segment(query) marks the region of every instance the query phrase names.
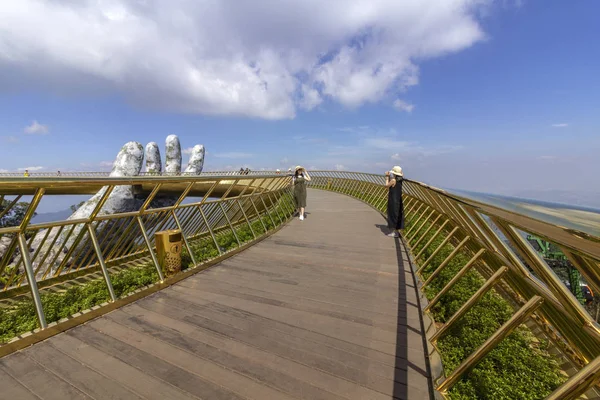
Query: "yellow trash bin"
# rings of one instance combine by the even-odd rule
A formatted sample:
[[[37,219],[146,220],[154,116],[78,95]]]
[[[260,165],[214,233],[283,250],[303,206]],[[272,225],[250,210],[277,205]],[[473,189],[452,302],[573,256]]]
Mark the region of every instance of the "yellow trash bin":
[[[169,230],[157,232],[155,234],[156,245],[158,262],[167,277],[181,271],[182,232],[175,228],[174,230]]]

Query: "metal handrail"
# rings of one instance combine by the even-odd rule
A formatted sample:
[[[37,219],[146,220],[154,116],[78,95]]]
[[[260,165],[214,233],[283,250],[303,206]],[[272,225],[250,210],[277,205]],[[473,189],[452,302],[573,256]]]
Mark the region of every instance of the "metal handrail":
[[[444,395],[459,378],[522,322],[532,319],[580,371],[555,391],[548,399],[575,399],[600,380],[600,326],[588,313],[524,237],[524,233],[534,235],[556,244],[594,290],[600,292],[600,210],[491,195],[439,189],[422,183],[406,179],[403,184],[405,217],[411,225],[403,234],[408,245],[414,248],[431,232],[436,236],[445,238],[422,264],[416,274],[423,290],[431,280],[423,277],[420,273],[445,244],[450,243],[454,249],[437,268],[434,274],[438,274],[460,250],[465,250],[472,257],[459,274],[465,273],[469,268],[476,268],[488,282],[440,328],[445,329],[468,310],[493,284],[500,287],[500,293],[519,309],[499,330],[447,377],[440,377],[435,387]],[[387,191],[384,175],[339,171],[308,171],[312,177],[309,186],[348,194],[368,203],[383,213],[387,205]],[[425,249],[434,246],[432,237],[414,258],[419,258]],[[438,335],[432,334],[429,338],[435,349]],[[447,292],[458,279],[452,279],[443,290]]]
[[[153,255],[149,237],[158,230],[177,225],[183,227],[186,242],[201,234],[215,241],[217,231],[265,214],[274,222],[282,217],[269,213],[277,199],[290,195],[290,177],[287,173],[251,174],[247,176],[232,172],[225,174],[190,176],[149,176],[114,178],[98,177],[0,179],[0,197],[33,194],[33,198],[21,226],[0,229],[0,235],[12,235],[9,251],[0,263],[0,275],[5,274],[7,265],[16,262],[25,268],[11,268],[10,286],[28,283],[36,304],[40,325],[44,328],[43,315],[36,283],[49,277],[92,266],[91,254],[107,263],[146,251]],[[518,308],[518,312],[449,376],[436,385],[444,394],[459,377],[498,344],[499,340],[525,320],[533,318],[580,370],[548,399],[575,398],[597,382],[600,376],[600,327],[525,239],[521,231],[541,237],[557,245],[595,291],[600,292],[600,235],[597,223],[600,219],[600,213],[595,210],[502,197],[445,190],[407,179],[404,183],[405,214],[411,225],[404,234],[405,241],[413,248],[423,242],[429,231],[445,237],[444,242],[465,250],[473,256],[463,270],[475,267],[488,282],[487,287],[500,282],[500,292]],[[384,213],[388,201],[384,175],[342,171],[308,171],[312,178],[308,186],[347,194],[364,201]],[[91,190],[106,189],[95,210],[88,219],[31,225],[31,218],[42,197],[50,193],[69,193],[75,186]],[[141,210],[123,214],[98,215],[101,206],[112,189],[122,185],[131,185],[147,198]],[[27,237],[38,237],[44,231],[44,241],[66,236],[58,249],[51,243],[48,249],[29,254]],[[182,194],[175,205],[155,209],[147,207],[158,193]],[[180,201],[191,193],[204,195],[200,202],[182,205]],[[423,287],[428,283],[419,272],[443,246],[439,246],[416,274]],[[453,251],[438,268],[443,268],[458,252]],[[474,300],[468,302],[456,313],[465,313]],[[414,258],[434,243],[431,238]],[[212,193],[220,196],[218,200],[208,200]],[[481,290],[473,296],[483,295]]]
[[[34,194],[19,226],[0,227],[0,238],[5,245],[0,256],[0,293],[5,297],[22,294],[26,287],[33,298],[40,329],[46,329],[47,324],[38,286],[57,282],[86,271],[101,271],[112,301],[117,302],[107,267],[120,264],[134,257],[149,257],[162,283],[165,278],[154,251],[153,236],[156,231],[179,228],[182,232],[183,243],[195,266],[193,243],[200,240],[212,242],[220,256],[226,251],[219,246],[218,237],[224,232],[231,231],[239,247],[243,246],[235,230],[246,225],[256,240],[261,235],[252,228],[252,224],[258,221],[268,233],[263,218],[267,218],[275,227],[292,216],[294,208],[291,204],[290,177],[286,175],[271,174],[242,175],[204,174],[200,176],[120,177],[99,177],[0,179],[0,201],[16,195],[0,213],[0,217],[12,211],[23,195]],[[31,222],[37,207],[43,199],[52,195],[70,193],[73,187],[83,188],[83,192],[98,193],[88,204],[91,212],[81,218],[37,224]],[[103,211],[104,206],[118,188],[129,187],[140,203],[131,211],[109,214]],[[190,196],[199,196],[196,201],[183,203]]]
[[[263,170],[255,171],[251,170],[243,173],[239,171],[204,171],[199,174],[192,172],[185,172],[175,173],[161,172],[161,173],[141,171],[138,176],[148,177],[159,176],[182,176],[186,177],[199,176],[223,176],[246,175],[268,175],[277,174],[276,170]],[[84,178],[89,177],[109,177],[111,173],[110,171],[60,171],[60,175],[58,172],[29,172],[29,178],[38,177],[50,177],[54,178],[69,177],[80,177]],[[24,174],[24,172],[0,172],[0,177],[11,178],[27,178]]]

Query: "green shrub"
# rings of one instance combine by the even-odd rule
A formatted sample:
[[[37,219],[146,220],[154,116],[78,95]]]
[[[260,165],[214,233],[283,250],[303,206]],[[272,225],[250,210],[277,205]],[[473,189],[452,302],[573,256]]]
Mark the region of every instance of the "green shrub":
[[[520,399],[531,400],[544,398],[565,381],[556,359],[548,353],[548,343],[537,340],[526,327],[521,326],[501,342],[477,365],[456,384],[449,392],[449,399]],[[490,290],[460,319],[437,341],[447,375],[451,372],[486,340],[505,322],[515,313],[511,305],[494,290]],[[486,280],[473,268],[460,279],[438,302],[431,311],[435,321],[446,322],[482,285]],[[466,252],[459,252],[452,260],[427,287],[425,293],[429,300],[433,298],[467,262],[470,257]],[[423,275],[426,279],[443,261],[454,248],[447,243],[423,271]],[[421,261],[428,259],[433,252],[443,242],[443,235],[439,235],[423,253]],[[432,229],[421,243],[425,243],[434,235],[435,229]],[[422,228],[423,233],[427,227]]]
[[[103,279],[96,279],[85,284],[71,287],[63,292],[53,293],[42,293],[41,299],[47,323],[54,322],[110,300],[109,292]],[[32,299],[19,300],[13,307],[6,309],[0,309],[0,343],[3,343],[22,333],[33,330],[37,327],[37,319]],[[127,269],[111,274],[111,281],[116,295],[120,297],[129,293],[141,287],[146,286],[156,281],[158,277],[155,267],[151,264],[144,265],[146,266]]]

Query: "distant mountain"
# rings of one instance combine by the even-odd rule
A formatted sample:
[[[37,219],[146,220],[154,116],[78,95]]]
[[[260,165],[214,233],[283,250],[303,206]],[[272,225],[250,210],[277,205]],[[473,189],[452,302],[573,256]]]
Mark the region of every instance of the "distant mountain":
[[[600,209],[600,192],[586,191],[577,191],[577,192],[565,190],[521,190],[510,193],[511,196],[548,202],[559,203],[576,206]]]
[[[53,222],[66,220],[73,212],[71,209],[64,210],[55,212],[41,213],[37,215],[33,218],[31,222],[35,224],[40,223]]]

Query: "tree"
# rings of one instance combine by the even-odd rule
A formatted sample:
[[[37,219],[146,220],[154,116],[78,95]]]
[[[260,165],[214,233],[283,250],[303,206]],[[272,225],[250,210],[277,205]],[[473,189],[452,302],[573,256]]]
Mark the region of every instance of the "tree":
[[[76,212],[85,202],[86,201],[81,201],[79,204],[75,205],[71,205],[70,208],[73,212]]]
[[[20,225],[24,217],[29,206],[29,202],[18,202],[3,215],[0,219],[0,228],[11,227]],[[4,200],[0,204],[0,214],[7,210],[10,205],[10,201]],[[35,212],[33,216],[37,215]]]

